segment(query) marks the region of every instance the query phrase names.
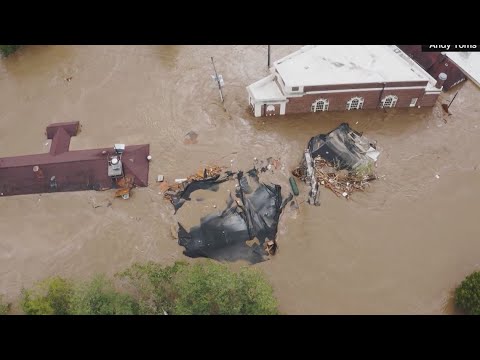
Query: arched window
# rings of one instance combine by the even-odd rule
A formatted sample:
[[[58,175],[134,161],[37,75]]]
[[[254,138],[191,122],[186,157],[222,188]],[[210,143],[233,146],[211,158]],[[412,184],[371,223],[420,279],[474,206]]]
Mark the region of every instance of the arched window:
[[[311,109],[312,112],[323,111],[328,111],[329,101],[326,99],[318,99],[312,104]]]
[[[363,107],[364,99],[361,97],[352,97],[347,103],[346,109],[348,110],[357,109],[362,109]]]
[[[388,95],[382,100],[382,104],[381,107],[384,108],[390,108],[395,107],[398,99],[398,97],[394,95]]]

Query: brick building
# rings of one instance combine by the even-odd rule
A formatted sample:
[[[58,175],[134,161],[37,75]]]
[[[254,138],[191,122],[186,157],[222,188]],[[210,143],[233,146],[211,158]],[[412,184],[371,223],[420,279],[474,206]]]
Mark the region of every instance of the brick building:
[[[399,48],[429,73],[432,77],[437,78],[441,72],[447,74],[447,79],[443,85],[443,90],[446,91],[458,84],[466,80],[466,77],[462,70],[455,62],[450,59],[450,56],[457,54],[465,55],[469,53],[454,53],[432,52],[422,52],[422,45],[398,45]]]
[[[324,111],[337,111],[394,107],[412,107],[433,106],[441,92],[442,85],[447,76],[442,73],[437,81],[395,45],[309,45],[275,62],[270,70],[271,74],[247,87],[250,105],[255,117]]]
[[[121,158],[112,147],[107,148],[69,151],[71,137],[76,136],[79,130],[79,122],[54,123],[47,127],[46,132],[47,138],[52,140],[49,153],[0,158],[0,196],[55,192],[110,189],[116,187],[117,180],[124,177],[132,178],[134,186],[144,187],[148,186],[149,160],[149,144],[128,146],[124,148]],[[111,164],[116,165],[116,169],[120,169],[119,174],[111,173],[109,162],[113,158],[117,159]]]

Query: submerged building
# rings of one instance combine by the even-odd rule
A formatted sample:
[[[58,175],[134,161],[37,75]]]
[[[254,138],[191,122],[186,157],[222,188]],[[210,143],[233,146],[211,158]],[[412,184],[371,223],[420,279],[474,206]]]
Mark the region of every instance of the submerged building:
[[[395,45],[309,45],[275,62],[270,70],[271,74],[247,87],[249,104],[256,117],[323,111],[336,111],[401,107],[414,107],[433,106],[441,92],[443,84],[448,77],[442,72],[438,79],[434,78]]]
[[[443,90],[447,91],[451,88],[467,79],[462,69],[451,59],[452,54],[454,58],[456,54],[470,54],[468,53],[455,53],[433,52],[422,52],[422,45],[397,45],[400,49],[417,63],[434,78],[438,77],[440,73],[444,73],[447,75],[447,79],[443,85]]]
[[[0,196],[54,192],[89,190],[103,190],[117,187],[117,182],[122,179],[129,178],[133,186],[148,186],[149,160],[149,144],[141,145],[126,146],[119,144],[109,148],[69,151],[71,137],[77,135],[79,128],[79,122],[68,122],[49,125],[46,130],[47,138],[52,140],[49,153],[0,158]]]

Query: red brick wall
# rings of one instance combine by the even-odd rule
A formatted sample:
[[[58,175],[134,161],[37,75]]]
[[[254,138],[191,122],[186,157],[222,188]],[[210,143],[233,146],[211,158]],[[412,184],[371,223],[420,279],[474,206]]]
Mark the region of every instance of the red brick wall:
[[[278,104],[274,105],[266,105],[264,106],[265,110],[265,116],[270,116],[279,115],[280,113],[280,105]],[[269,106],[274,106],[274,111],[267,111],[267,110]]]
[[[421,99],[419,99],[419,103],[417,103],[417,105],[424,106],[434,106],[438,98],[438,95],[426,95]]]
[[[329,100],[329,111],[342,111],[346,110],[347,102],[354,97],[363,97],[364,99],[363,109],[374,109],[379,107],[381,99],[380,96],[383,98],[389,95],[396,95],[398,98],[396,107],[409,107],[412,98],[418,98],[417,106],[418,105],[424,93],[424,89],[404,89],[400,90],[385,90],[382,95],[382,90],[374,91],[357,91],[353,90],[349,92],[335,93],[327,93],[307,94],[302,97],[289,98],[286,107],[286,114],[293,113],[299,113],[310,112],[312,103],[316,100],[322,98]],[[421,106],[432,106],[433,105],[423,105],[423,101]],[[424,103],[429,104],[429,102]]]

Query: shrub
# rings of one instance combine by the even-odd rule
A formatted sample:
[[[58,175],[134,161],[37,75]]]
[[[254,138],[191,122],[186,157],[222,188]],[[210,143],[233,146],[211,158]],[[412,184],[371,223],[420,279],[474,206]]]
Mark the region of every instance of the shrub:
[[[33,288],[29,290],[23,289],[22,294],[21,306],[25,313],[31,315],[68,315],[71,311],[71,306],[73,291],[73,284],[69,281],[60,277],[53,277],[36,283]]]
[[[456,288],[455,293],[455,305],[464,311],[469,314],[476,315],[480,315],[480,271],[477,271],[466,277],[466,279]]]
[[[97,275],[92,280],[80,284],[75,290],[73,298],[73,314],[86,315],[132,315],[140,313],[138,304],[130,295],[121,293],[116,290],[112,281],[101,275]]]
[[[4,315],[8,314],[8,313],[10,309],[10,305],[12,304],[6,303],[4,303],[3,300],[2,296],[0,294],[0,315]]]
[[[15,52],[20,46],[21,45],[0,45],[0,54],[4,57],[6,57]]]
[[[157,314],[172,313],[174,309],[174,302],[176,295],[176,291],[174,287],[175,276],[182,267],[188,266],[187,262],[177,262],[172,266],[161,266],[159,263],[149,262],[145,264],[135,264],[126,270],[116,276],[127,280],[133,288],[135,295],[139,302],[140,310],[141,314]]]
[[[232,271],[225,265],[210,261],[206,261],[193,265],[177,262],[174,266],[164,267],[154,263],[143,265],[136,264],[118,275],[129,280],[140,296],[140,302],[143,313],[156,314],[161,314],[165,311],[170,314],[193,314],[197,315],[216,314],[277,314],[277,303],[273,295],[273,290],[261,273],[250,268],[246,268],[238,273]]]

